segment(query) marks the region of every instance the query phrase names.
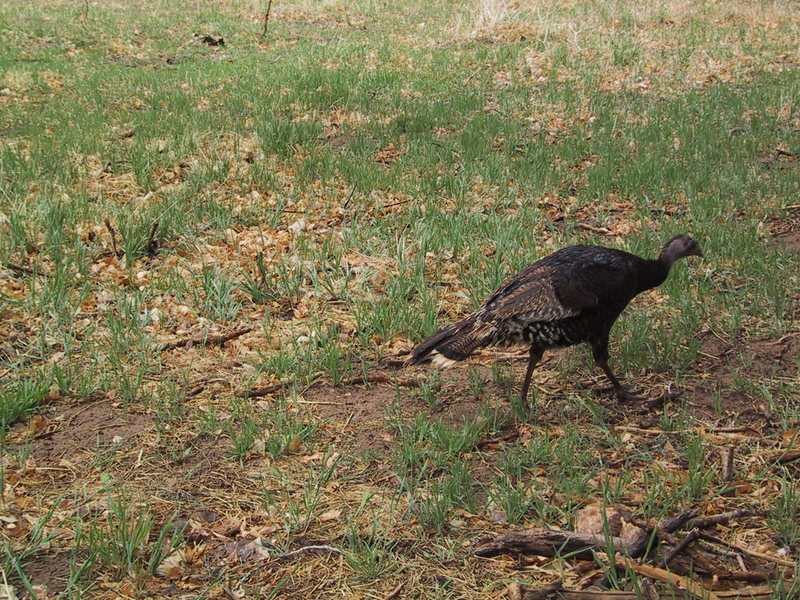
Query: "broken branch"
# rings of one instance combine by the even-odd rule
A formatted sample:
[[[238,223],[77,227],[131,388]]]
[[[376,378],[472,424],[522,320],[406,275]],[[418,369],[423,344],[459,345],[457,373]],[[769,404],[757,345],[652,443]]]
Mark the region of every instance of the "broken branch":
[[[702,584],[687,577],[684,577],[660,568],[640,563],[631,559],[623,558],[617,561],[617,566],[621,568],[628,568],[639,574],[650,578],[659,580],[672,586],[684,589],[696,597],[702,600],[721,600],[717,594],[706,588]]]
[[[221,346],[231,340],[239,337],[251,331],[253,327],[244,327],[225,334],[220,335],[193,337],[166,343],[159,347],[157,351],[164,351],[174,349],[179,347],[192,346],[196,344],[213,345],[217,345]]]
[[[531,554],[550,557],[570,555],[579,559],[593,560],[595,551],[606,551],[608,539],[604,535],[580,533],[546,529],[514,529],[498,536],[493,541],[483,545],[474,550],[472,554],[482,557],[489,557],[504,553],[515,554]],[[617,537],[610,537],[611,541],[615,550],[619,552],[626,552],[629,548],[625,541]]]

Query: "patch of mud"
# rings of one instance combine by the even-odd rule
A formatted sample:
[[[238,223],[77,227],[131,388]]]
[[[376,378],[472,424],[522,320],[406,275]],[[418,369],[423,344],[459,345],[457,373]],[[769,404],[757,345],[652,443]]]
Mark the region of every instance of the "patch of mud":
[[[41,414],[51,431],[38,436],[33,440],[31,448],[33,457],[40,463],[55,462],[62,458],[69,457],[83,450],[100,450],[115,446],[122,449],[132,447],[140,433],[150,429],[153,419],[148,415],[134,412],[107,399],[100,399],[68,404],[58,403],[47,407]]]

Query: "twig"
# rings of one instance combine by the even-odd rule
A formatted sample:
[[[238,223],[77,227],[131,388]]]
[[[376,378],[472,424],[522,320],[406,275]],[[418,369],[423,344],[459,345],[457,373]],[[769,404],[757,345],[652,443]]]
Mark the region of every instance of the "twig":
[[[116,239],[116,233],[108,218],[104,219],[104,223],[111,236],[112,246],[112,250],[113,254],[117,257],[121,257],[123,253],[118,250]]]
[[[712,542],[727,546],[750,556],[790,567],[796,567],[796,562],[763,553],[750,550],[745,547],[735,543],[726,541],[720,538],[704,533],[700,533],[700,538]]]
[[[656,528],[657,535],[663,535],[664,532],[670,534],[674,533],[688,521],[697,516],[697,512],[693,510],[691,511],[684,511],[666,520]],[[651,537],[651,533],[645,533],[631,546],[631,550],[628,556],[631,558],[638,558],[644,556],[647,552]]]
[[[687,548],[687,546],[699,537],[699,530],[694,529],[682,539],[680,541],[665,557],[661,563],[661,567],[665,568],[669,565],[670,561]]]
[[[382,209],[385,209],[394,207],[405,204],[411,202],[417,198],[415,197],[411,197],[411,198],[388,204],[382,206]]]
[[[288,381],[283,381],[267,386],[252,389],[236,393],[236,397],[245,398],[262,397],[290,386],[294,384],[295,380],[286,380]]]
[[[596,227],[585,223],[577,222],[576,225],[578,227],[590,231],[604,235],[608,235],[611,233],[607,228],[603,227]]]
[[[11,263],[5,263],[5,267],[17,273],[24,274],[33,275],[34,271],[30,268],[15,264]]]
[[[215,345],[221,346],[231,340],[239,337],[251,331],[253,327],[245,327],[225,334],[202,337],[188,338],[171,342],[164,344],[157,349],[163,351],[174,349],[180,347],[191,346],[196,344]]]
[[[781,464],[786,464],[794,461],[800,459],[800,450],[794,450],[790,451],[786,451],[782,452],[777,456],[776,461]]]
[[[641,575],[662,581],[674,587],[682,588],[686,590],[696,597],[702,600],[721,600],[717,594],[706,588],[700,583],[692,580],[690,578],[681,576],[659,568],[644,564],[625,558],[617,560],[617,567],[628,568]]]
[[[684,511],[664,521],[662,524],[655,526],[655,532],[658,537],[664,538],[669,537],[687,522],[697,516],[697,511]],[[627,553],[627,556],[634,559],[646,556],[651,548],[651,542],[654,542],[653,527],[648,527],[645,532],[631,545]],[[610,577],[607,572],[595,585],[600,588],[608,587],[610,583]],[[626,511],[620,511],[621,516],[630,522],[632,515]]]
[[[354,195],[356,188],[357,187],[353,186],[342,207],[343,210],[346,210],[349,206],[352,199]]]
[[[265,13],[264,20],[264,25],[261,38],[265,38],[267,33],[270,14],[273,0],[268,0],[268,4],[267,9]]]
[[[159,247],[159,243],[155,238],[158,227],[158,221],[154,221],[152,225],[150,230],[147,244],[145,246],[145,252],[148,257],[152,258],[158,253]]]
[[[747,509],[738,509],[731,511],[706,517],[699,517],[694,519],[688,523],[689,527],[694,528],[701,529],[718,524],[726,524],[732,520],[743,517],[756,516],[762,516],[764,511],[754,511]]]
[[[276,557],[276,560],[285,560],[307,552],[323,552],[339,554],[344,554],[342,550],[331,546],[321,545],[309,545]]]
[[[723,449],[720,457],[722,464],[722,480],[725,482],[729,482],[733,479],[734,471],[734,461],[735,447],[732,443],[731,445]]]
[[[396,379],[382,373],[355,377],[342,381],[340,385],[358,385],[365,384],[386,383],[401,387],[420,387],[420,382],[414,379]]]
[[[394,589],[384,596],[382,600],[394,600],[399,595],[406,583],[406,581],[403,581],[394,588]]]
[[[596,590],[592,589],[582,590],[575,590],[559,589],[557,597],[562,600],[641,600],[641,592],[617,590]],[[717,598],[724,600],[769,600],[774,597],[770,587],[755,587],[714,592]],[[532,598],[528,594],[538,590],[526,590],[522,600]]]
[[[489,445],[496,444],[496,443],[505,442],[517,439],[520,435],[518,430],[514,430],[503,435],[488,439],[480,440],[475,443],[475,448],[481,449]]]
[[[513,529],[498,536],[491,542],[482,545],[473,551],[474,556],[489,557],[504,553],[519,554],[532,554],[540,556],[563,556],[567,554],[579,559],[592,560],[595,555],[595,550],[606,551],[609,541],[608,537],[597,534],[590,534],[548,529]],[[610,540],[616,551],[624,552],[628,550],[628,544],[620,538],[611,536]]]

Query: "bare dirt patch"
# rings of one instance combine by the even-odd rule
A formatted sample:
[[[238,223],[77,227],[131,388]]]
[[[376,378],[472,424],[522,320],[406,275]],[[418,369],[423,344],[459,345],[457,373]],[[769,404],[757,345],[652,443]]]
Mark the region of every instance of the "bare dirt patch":
[[[747,381],[778,380],[782,378],[792,378],[797,376],[798,355],[800,351],[800,332],[793,331],[777,339],[763,339],[751,341],[726,341],[709,332],[704,336],[702,358],[698,363],[693,378],[696,384],[687,390],[692,408],[698,414],[715,420],[745,423],[761,428],[773,424],[773,417],[763,398],[757,398],[742,385]]]
[[[487,398],[497,398],[502,410],[509,410],[501,401],[502,389],[491,381],[490,369],[484,366],[465,363],[442,372],[435,406],[428,404],[421,396],[418,388],[394,386],[390,383],[367,384],[342,387],[323,385],[311,389],[304,396],[310,412],[315,416],[342,426],[341,431],[353,439],[357,450],[364,452],[370,451],[381,453],[388,451],[394,440],[386,422],[390,417],[412,420],[421,413],[426,413],[448,425],[456,426],[466,421],[473,421],[480,412],[483,400]],[[389,379],[402,379],[411,376],[418,380],[424,380],[427,374],[425,369],[387,373]],[[486,390],[478,396],[469,393],[470,370],[483,381]]]
[[[32,445],[32,457],[43,463],[58,462],[61,458],[69,457],[86,450],[101,450],[116,447],[123,449],[133,446],[141,433],[149,430],[153,421],[152,417],[139,411],[138,407],[127,408],[106,398],[66,404],[59,403],[48,406],[42,413],[49,431],[36,437]]]

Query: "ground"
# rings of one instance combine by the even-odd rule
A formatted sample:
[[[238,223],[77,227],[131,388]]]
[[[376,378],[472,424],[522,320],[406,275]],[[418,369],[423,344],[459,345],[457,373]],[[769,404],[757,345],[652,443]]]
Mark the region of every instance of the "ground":
[[[620,597],[721,597],[794,598],[800,585],[799,391],[800,231],[798,195],[798,8],[795,3],[566,2],[554,7],[537,2],[405,3],[199,1],[176,13],[173,3],[12,2],[0,7],[0,28],[9,50],[0,60],[0,427],[0,598],[326,598],[521,598],[557,581],[577,595],[605,577]],[[505,277],[560,246],[593,242],[653,257],[666,239],[686,231],[698,239],[706,256],[679,262],[663,286],[643,294],[629,306],[612,332],[611,364],[645,399],[621,402],[592,391],[603,382],[584,347],[549,352],[534,374],[530,404],[515,400],[528,355],[524,348],[488,348],[448,370],[402,365],[413,343],[474,309]],[[713,526],[690,520],[672,534],[662,530],[652,555],[615,569],[608,545],[587,556],[477,555],[476,549],[517,527],[586,532],[586,514],[600,515],[601,530],[620,519],[645,532],[685,512],[723,517]],[[675,586],[651,570],[694,529],[700,534],[666,566],[689,581]]]

